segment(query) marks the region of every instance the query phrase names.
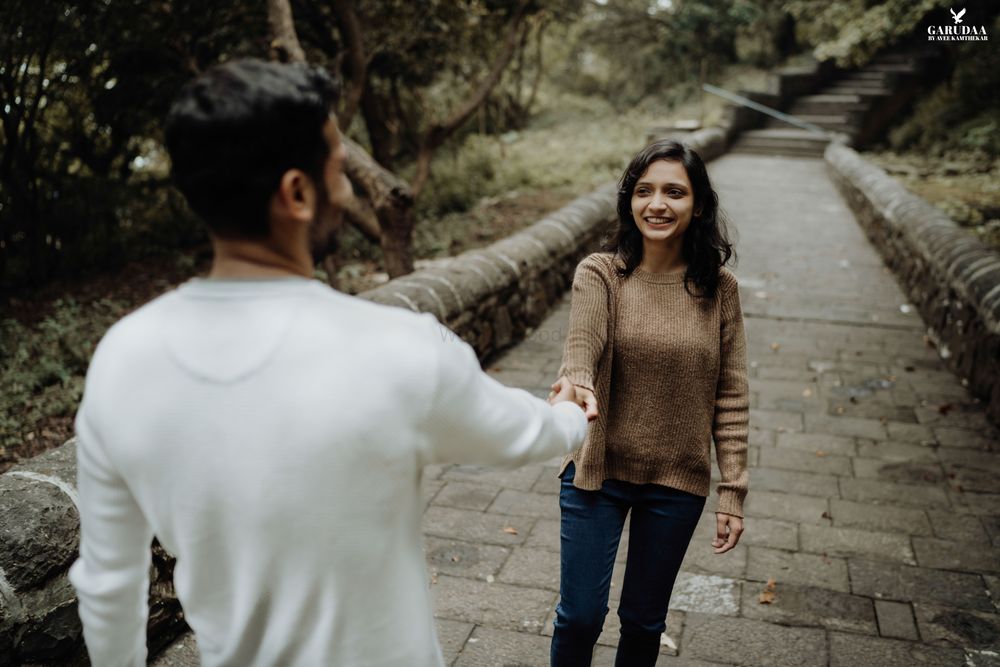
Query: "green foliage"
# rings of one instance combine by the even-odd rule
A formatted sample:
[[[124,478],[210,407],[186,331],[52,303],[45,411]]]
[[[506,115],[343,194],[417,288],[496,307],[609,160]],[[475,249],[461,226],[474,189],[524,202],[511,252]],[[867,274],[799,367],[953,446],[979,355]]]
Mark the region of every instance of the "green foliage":
[[[166,239],[190,238],[192,225],[165,180],[163,161],[156,151],[162,119],[175,92],[196,72],[228,54],[265,53],[265,5],[248,9],[236,1],[205,3],[185,0],[167,2],[87,0],[11,0],[0,7],[0,142],[5,146],[0,162],[0,290],[40,283],[57,274],[68,275],[81,269],[116,261]]]
[[[0,320],[0,347],[4,352],[4,362],[0,371],[0,447],[18,444],[25,428],[49,417],[69,416],[74,413],[83,391],[83,380],[95,346],[108,328],[126,312],[127,304],[111,299],[101,299],[84,305],[72,300],[56,301],[50,315],[31,327],[12,319]]]

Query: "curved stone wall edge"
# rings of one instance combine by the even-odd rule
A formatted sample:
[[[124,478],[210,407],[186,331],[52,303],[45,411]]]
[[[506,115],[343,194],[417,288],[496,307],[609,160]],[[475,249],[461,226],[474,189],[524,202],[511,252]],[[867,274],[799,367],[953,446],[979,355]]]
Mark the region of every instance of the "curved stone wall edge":
[[[901,183],[845,145],[833,142],[826,150],[825,158],[831,177],[869,238],[878,250],[920,312],[939,348],[940,355],[949,367],[967,380],[972,393],[987,402],[987,414],[994,423],[1000,423],[1000,361],[996,354],[1000,343],[1000,254],[961,228],[939,209],[906,189]]]

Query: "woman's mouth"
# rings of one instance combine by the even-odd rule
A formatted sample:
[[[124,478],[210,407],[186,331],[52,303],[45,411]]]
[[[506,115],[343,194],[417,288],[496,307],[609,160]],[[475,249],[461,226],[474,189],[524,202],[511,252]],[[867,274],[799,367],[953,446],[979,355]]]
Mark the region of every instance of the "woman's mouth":
[[[673,222],[673,219],[668,218],[664,217],[646,217],[644,219],[647,224],[657,226],[661,226],[669,224]]]

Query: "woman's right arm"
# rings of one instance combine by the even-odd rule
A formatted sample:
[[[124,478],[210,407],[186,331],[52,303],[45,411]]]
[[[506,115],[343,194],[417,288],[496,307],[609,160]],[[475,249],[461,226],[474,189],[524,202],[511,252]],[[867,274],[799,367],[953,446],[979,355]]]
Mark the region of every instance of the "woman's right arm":
[[[608,318],[608,287],[606,269],[599,258],[591,256],[584,259],[578,266],[573,280],[570,318],[560,376],[565,377],[576,386],[593,393],[596,368],[601,357],[607,340]]]

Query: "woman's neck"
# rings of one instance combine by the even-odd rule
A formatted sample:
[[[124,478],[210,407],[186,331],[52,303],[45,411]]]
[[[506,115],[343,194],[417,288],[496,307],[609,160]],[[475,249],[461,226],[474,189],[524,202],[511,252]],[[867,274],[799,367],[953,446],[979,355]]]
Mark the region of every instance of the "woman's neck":
[[[639,268],[650,273],[671,273],[686,268],[680,243],[672,243],[668,245],[644,242],[643,247],[643,256]]]

